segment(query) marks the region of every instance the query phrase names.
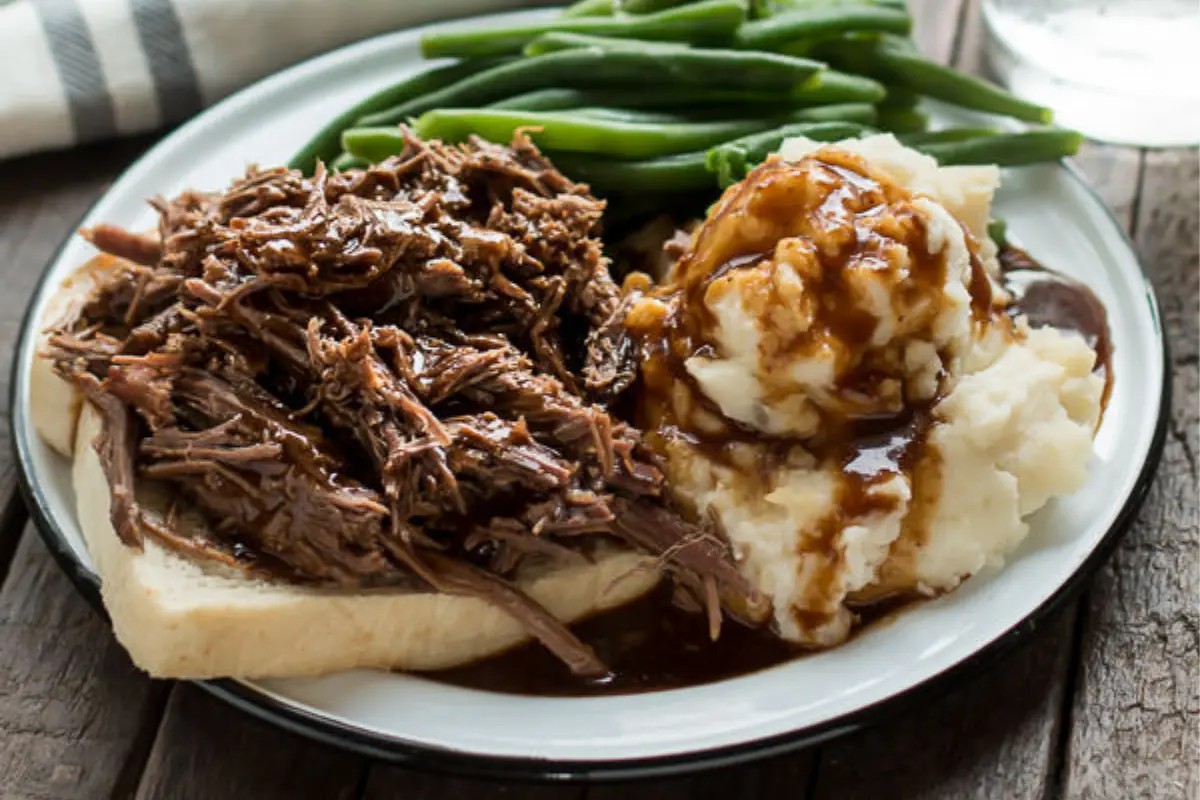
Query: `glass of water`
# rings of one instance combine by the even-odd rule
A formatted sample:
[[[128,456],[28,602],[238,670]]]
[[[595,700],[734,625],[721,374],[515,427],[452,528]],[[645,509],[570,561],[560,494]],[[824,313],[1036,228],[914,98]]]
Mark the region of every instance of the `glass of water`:
[[[1200,143],[1200,0],[983,0],[982,9],[988,33],[987,58],[993,73],[1016,94],[1055,109],[1057,124],[1078,129],[1093,138],[1117,143],[1162,146]]]

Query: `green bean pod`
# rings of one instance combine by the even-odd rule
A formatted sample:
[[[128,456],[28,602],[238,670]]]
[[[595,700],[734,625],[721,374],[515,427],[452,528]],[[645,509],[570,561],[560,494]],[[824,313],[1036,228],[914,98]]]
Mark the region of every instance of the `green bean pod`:
[[[553,52],[593,47],[608,51],[631,51],[671,55],[675,53],[693,51],[692,47],[684,42],[605,36],[562,31],[551,31],[543,34],[530,41],[522,50],[524,56],[535,56]],[[741,51],[725,50],[720,52],[743,52]]]
[[[702,108],[695,111],[695,106],[679,108],[680,113],[667,113],[659,111],[603,106],[583,106],[570,108],[570,114],[598,119],[649,124],[665,124],[730,120],[729,108]],[[876,123],[878,114],[875,107],[867,103],[845,103],[799,108],[779,115],[778,108],[772,110],[777,113],[753,113],[734,116],[738,121],[762,120],[764,126],[770,125],[772,119],[777,124],[784,121],[799,122],[845,121],[869,125]],[[492,105],[489,109],[496,110],[498,106]]]
[[[639,87],[617,88],[576,89],[561,87],[541,89],[509,97],[489,104],[487,108],[529,111],[551,111],[590,107],[610,107],[632,109],[660,109],[682,114],[698,109],[705,112],[720,111],[728,115],[770,116],[792,108],[804,108],[828,105],[871,104],[883,94],[882,84],[824,69],[818,76],[820,84],[787,94],[744,90],[696,88],[662,89],[643,89]]]
[[[1002,249],[1009,245],[1007,234],[1007,224],[1005,220],[999,219],[990,219],[987,225],[987,233],[989,238],[993,240],[998,247]]]
[[[665,9],[686,5],[695,0],[616,0],[619,11],[629,14],[644,14],[656,12]],[[743,8],[747,4],[743,1]]]
[[[594,94],[583,90],[561,87],[552,87],[531,91],[505,98],[487,105],[488,108],[528,111],[555,111],[590,106],[623,105],[619,103],[593,100]],[[616,97],[622,96],[621,92],[615,92]],[[636,96],[631,92],[628,96]]]
[[[597,16],[610,16],[614,13],[617,0],[578,0],[562,11],[561,16],[565,18],[573,18]]]
[[[562,17],[509,27],[435,31],[422,37],[421,46],[424,57],[476,57],[514,54],[531,41],[546,33],[569,32],[619,38],[702,43],[730,39],[745,19],[746,7],[743,0],[703,0],[645,15]]]
[[[870,78],[830,69],[823,69],[811,81],[793,89],[789,96],[790,101],[805,105],[817,105],[834,103],[857,102],[875,103],[885,99],[888,90],[883,84]]]
[[[742,179],[756,165],[766,159],[768,155],[778,149],[782,142],[788,138],[802,136],[818,141],[834,141],[859,136],[868,130],[864,126],[850,122],[825,122],[821,123],[794,123],[743,137],[712,148],[707,154],[706,165],[709,171],[716,174],[719,184],[723,187]]]
[[[996,164],[1001,167],[1019,167],[1044,161],[1056,161],[1076,154],[1084,140],[1081,133],[1060,128],[1045,128],[1039,131],[1023,131],[1019,133],[1001,133],[996,136],[962,139],[957,142],[940,142],[929,144],[918,144],[917,149],[934,158],[943,166],[955,164]]]
[[[337,172],[358,168],[364,168],[370,166],[370,162],[346,152],[342,152],[330,162],[329,166],[330,170]]]
[[[999,114],[1034,123],[1048,123],[1052,118],[1052,110],[1022,99],[987,81],[927,60],[907,48],[888,42],[873,44],[851,41],[840,41],[826,44],[817,52],[839,68],[871,76],[884,81],[907,87],[923,95],[956,105],[984,112]]]
[[[834,140],[856,135],[862,131],[861,126],[845,123],[818,122],[814,123],[793,123],[775,130],[730,141],[709,150],[688,152],[647,160],[616,160],[598,156],[564,152],[549,153],[555,164],[570,178],[586,182],[601,194],[634,192],[659,194],[703,189],[714,186],[714,170],[708,165],[715,162],[712,153],[723,148],[730,148],[753,155],[759,162],[786,137],[803,135],[819,140]]]
[[[919,94],[907,86],[887,85],[886,90],[886,96],[877,103],[882,108],[915,108],[919,103],[921,98]]]
[[[672,191],[691,191],[711,188],[714,184],[713,176],[706,167],[706,151],[700,150],[645,160],[617,160],[577,153],[559,152],[548,153],[554,163],[563,173],[572,179],[588,183],[591,188],[601,194],[616,192],[635,192],[656,193]]]
[[[933,157],[942,165],[979,164],[996,164],[1000,166],[1018,166],[1047,161],[1054,161],[1076,154],[1084,136],[1075,131],[1062,129],[1042,129],[959,140],[916,144],[917,149]]]
[[[576,87],[631,87],[652,85],[658,88],[743,90],[784,93],[798,91],[822,68],[820,62],[771,54],[721,50],[681,49],[666,58],[658,53],[633,50],[606,50],[599,47],[586,46],[511,61],[468,77],[456,83],[384,110],[361,117],[356,122],[357,128],[393,125],[432,109],[478,106],[537,89],[557,86]]]
[[[875,107],[868,103],[843,103],[815,106],[799,109],[788,114],[788,119],[798,122],[848,122],[866,125],[874,125],[878,122],[879,113]]]
[[[488,109],[437,109],[426,113],[415,121],[414,130],[421,138],[463,141],[473,134],[494,142],[509,142],[517,129],[540,128],[530,134],[543,149],[602,154],[625,159],[649,158],[700,149],[771,126],[770,121],[752,119],[727,121],[662,123],[656,122],[637,122],[591,117],[565,112],[523,112]],[[389,156],[396,145],[384,145],[381,149],[370,143],[379,141],[380,129],[367,129],[366,135],[353,129],[343,136],[343,147],[349,152],[374,160],[380,152]],[[398,131],[383,130],[401,144],[404,139]]]
[[[689,117],[681,115],[637,109],[617,108],[598,106],[586,106],[570,109],[571,114],[597,119],[648,124],[668,124],[689,122]]]
[[[289,167],[310,175],[318,160],[328,161],[340,154],[340,139],[342,131],[353,126],[356,121],[365,115],[405,102],[442,88],[499,63],[499,61],[470,61],[431,68],[374,93],[332,119],[295,154],[288,163]]]
[[[905,134],[898,137],[901,142],[910,147],[963,141],[968,139],[988,137],[1004,134],[1003,130],[997,128],[983,127],[957,127],[933,131],[927,131]]]
[[[791,10],[762,19],[748,22],[737,29],[735,45],[745,49],[767,49],[796,40],[828,37],[856,31],[870,31],[906,34],[911,30],[912,19],[907,11],[889,6],[849,5],[829,7]]]
[[[759,17],[767,17],[797,10],[805,10],[835,8],[850,6],[881,6],[907,10],[907,0],[752,0],[752,12]]]
[[[884,130],[899,134],[918,133],[926,130],[929,122],[929,117],[926,112],[914,108],[880,108],[876,120],[878,127]]]

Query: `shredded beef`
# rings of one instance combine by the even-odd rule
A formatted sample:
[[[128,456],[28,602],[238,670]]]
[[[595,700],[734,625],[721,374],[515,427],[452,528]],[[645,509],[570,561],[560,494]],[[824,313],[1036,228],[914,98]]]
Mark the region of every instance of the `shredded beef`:
[[[96,247],[127,260],[98,285],[75,318],[52,333],[50,353],[60,374],[78,383],[101,410],[105,427],[98,445],[112,494],[112,521],[123,542],[138,547],[146,534],[195,558],[251,551],[286,567],[287,579],[340,587],[411,585],[484,598],[510,613],[574,670],[592,675],[604,669],[591,650],[511,582],[526,562],[554,565],[587,559],[605,538],[654,554],[717,626],[722,605],[744,616],[757,597],[737,571],[721,532],[686,522],[665,495],[663,471],[636,431],[608,408],[635,379],[634,353],[623,331],[627,305],[609,274],[597,232],[604,205],[560,173],[523,137],[507,148],[476,140],[455,148],[409,138],[404,153],[367,169],[307,177],[284,169],[254,169],[221,194],[190,193],[152,203],[160,215],[157,237],[101,225],[85,233]],[[139,509],[134,480],[169,486],[208,519],[213,549],[171,533]]]

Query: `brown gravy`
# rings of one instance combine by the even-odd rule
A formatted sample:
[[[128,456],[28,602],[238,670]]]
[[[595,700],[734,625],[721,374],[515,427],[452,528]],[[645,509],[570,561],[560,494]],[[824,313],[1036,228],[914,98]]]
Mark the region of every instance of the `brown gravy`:
[[[1084,284],[1043,266],[1021,249],[1009,246],[999,252],[1004,287],[1012,300],[1006,311],[1011,315],[1025,315],[1033,328],[1048,326],[1079,333],[1097,354],[1095,371],[1104,377],[1105,385],[1101,400],[1101,415],[1106,409],[1113,385],[1112,357],[1113,349],[1105,307],[1096,295]]]
[[[575,630],[611,669],[611,674],[599,680],[572,675],[554,656],[536,644],[523,645],[504,654],[469,665],[427,675],[437,680],[464,687],[516,694],[551,696],[586,696],[636,693],[706,684],[762,670],[804,655],[808,651],[782,640],[769,631],[725,620],[719,640],[710,642],[704,617],[675,606],[669,586],[664,585],[627,606],[575,625]],[[1045,268],[1017,248],[1006,248],[1000,255],[1006,291],[1014,298],[1008,313],[1026,315],[1034,327],[1046,325],[1079,332],[1098,353],[1097,369],[1106,375],[1106,400],[1112,382],[1111,345],[1104,306],[1085,285]],[[927,415],[920,412],[905,419],[855,431],[843,464],[851,485],[867,484],[877,476],[908,464],[920,442]],[[862,622],[853,633],[855,637],[886,623],[921,600],[910,596],[887,596],[855,608]]]
[[[617,610],[593,618],[573,627],[613,672],[602,679],[586,679],[572,674],[542,646],[524,645],[499,656],[466,666],[427,675],[440,681],[464,687],[515,694],[550,696],[578,696],[637,693],[700,685],[751,673],[786,662],[807,652],[761,628],[751,628],[726,620],[719,641],[709,641],[705,617],[673,605],[670,587],[664,584],[644,597]],[[858,611],[864,622],[854,634],[885,623],[897,612],[916,601],[909,598],[885,600]]]

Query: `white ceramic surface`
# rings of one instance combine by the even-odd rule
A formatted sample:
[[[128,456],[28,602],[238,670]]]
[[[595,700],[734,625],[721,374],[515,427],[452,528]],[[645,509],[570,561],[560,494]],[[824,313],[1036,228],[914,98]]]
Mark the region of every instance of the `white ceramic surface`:
[[[1096,443],[1090,481],[1079,493],[1053,503],[1035,517],[1028,542],[1003,571],[976,576],[952,595],[923,605],[840,648],[719,684],[644,695],[570,699],[506,696],[451,687],[420,678],[374,671],[354,671],[318,679],[261,681],[236,687],[243,699],[265,698],[319,723],[328,719],[385,752],[391,745],[453,751],[468,756],[550,760],[549,770],[587,770],[589,765],[647,759],[684,760],[743,745],[810,733],[830,736],[863,717],[863,712],[941,675],[1020,626],[1077,573],[1109,533],[1138,484],[1140,472],[1153,448],[1164,383],[1163,347],[1156,305],[1132,251],[1101,203],[1070,169],[1052,165],[1006,172],[996,209],[1014,237],[1047,265],[1087,281],[1108,307],[1115,346],[1115,390]],[[389,35],[347,48],[281,73],[224,101],[174,132],[131,168],[89,213],[82,224],[107,221],[137,229],[154,223],[144,198],[192,187],[220,188],[250,163],[282,163],[325,119],[416,67],[418,30]],[[55,537],[84,565],[89,564],[73,514],[67,466],[25,428],[31,341],[27,336],[16,373],[14,420],[27,478]],[[89,245],[76,238],[66,245],[50,267],[50,287],[89,256]],[[47,300],[45,290],[35,300],[38,309]]]

